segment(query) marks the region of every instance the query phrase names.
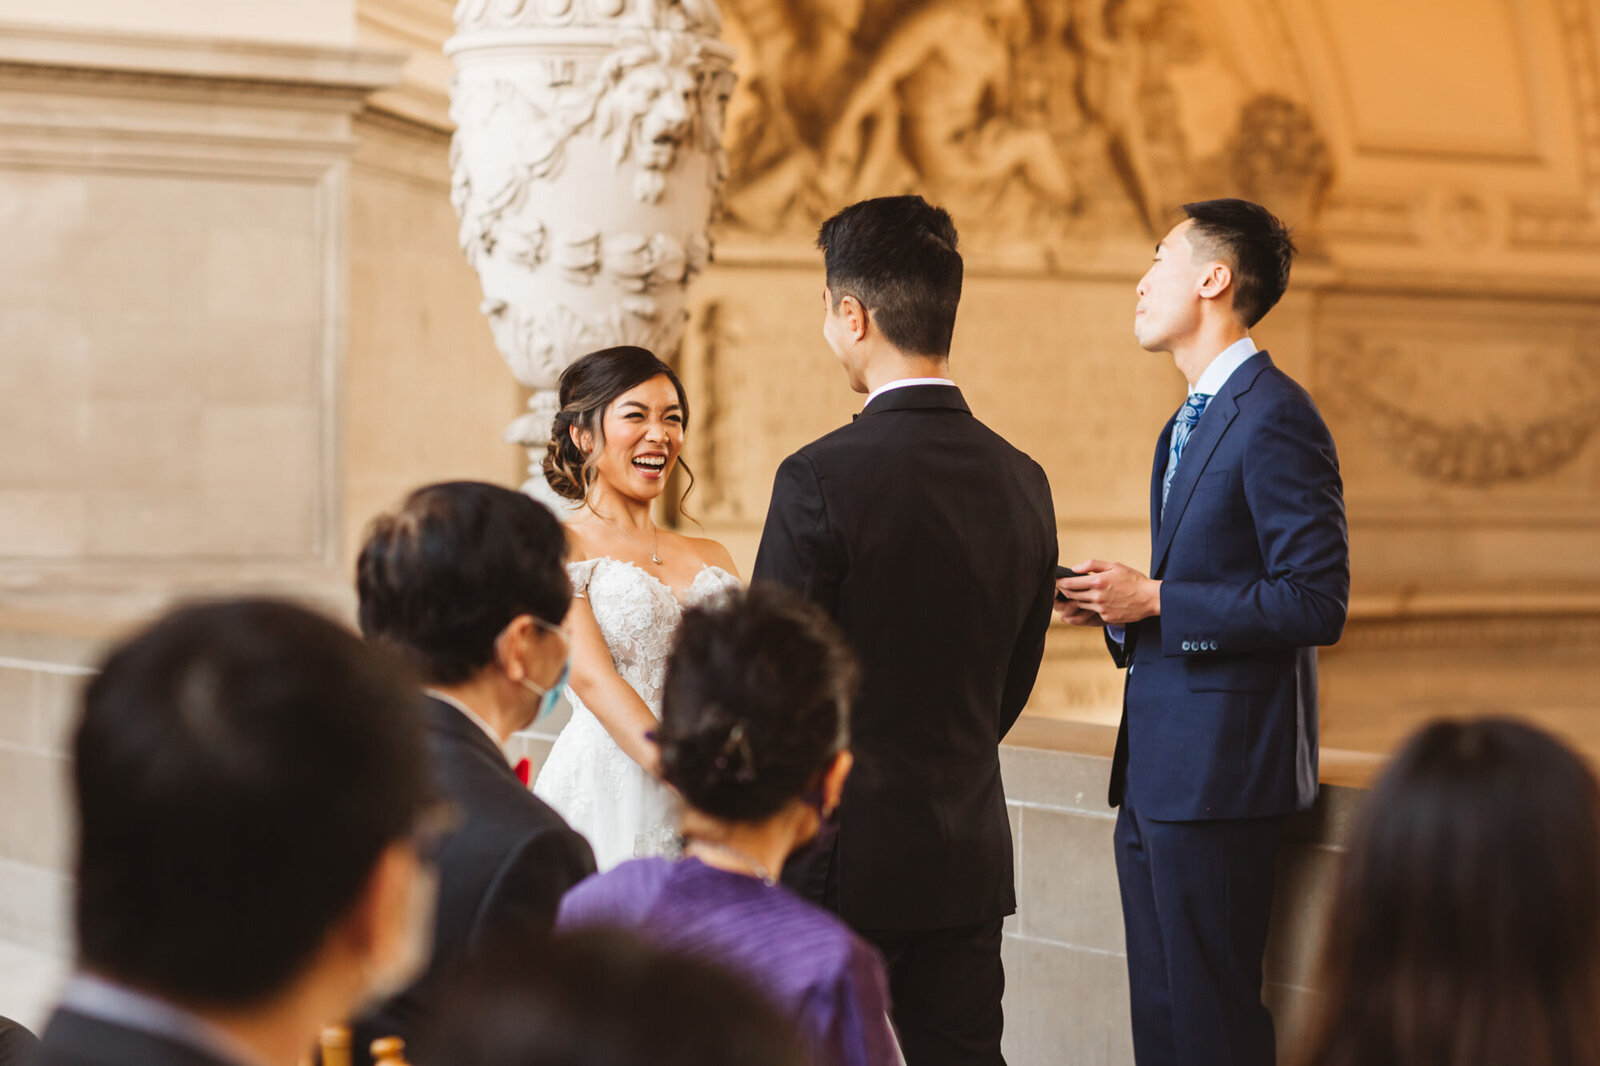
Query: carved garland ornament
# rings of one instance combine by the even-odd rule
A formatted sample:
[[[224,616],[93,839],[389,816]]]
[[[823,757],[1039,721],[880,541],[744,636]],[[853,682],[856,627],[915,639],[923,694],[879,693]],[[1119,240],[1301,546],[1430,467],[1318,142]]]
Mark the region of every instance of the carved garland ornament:
[[[1367,384],[1376,379],[1362,369],[1401,358],[1392,348],[1376,353],[1377,361],[1367,356],[1359,340],[1351,338],[1347,355],[1328,360],[1329,381],[1347,406],[1399,464],[1424,477],[1448,485],[1484,489],[1505,483],[1529,480],[1562,469],[1578,455],[1600,426],[1600,352],[1574,353],[1573,376],[1581,383],[1576,400],[1533,420],[1506,421],[1494,415],[1452,423],[1405,408],[1391,398],[1394,392]]]
[[[713,38],[722,21],[712,0],[461,0],[456,9],[458,35],[445,46],[458,68],[452,87],[451,199],[460,220],[458,243],[483,284],[483,308],[502,356],[519,382],[536,390],[528,415],[517,420],[507,436],[529,448],[535,475],[555,409],[550,393],[563,369],[586,351],[619,344],[643,345],[666,357],[676,349],[684,332],[687,282],[711,260],[709,224],[718,207],[728,167],[721,136],[725,109],[733,87],[732,52]]]

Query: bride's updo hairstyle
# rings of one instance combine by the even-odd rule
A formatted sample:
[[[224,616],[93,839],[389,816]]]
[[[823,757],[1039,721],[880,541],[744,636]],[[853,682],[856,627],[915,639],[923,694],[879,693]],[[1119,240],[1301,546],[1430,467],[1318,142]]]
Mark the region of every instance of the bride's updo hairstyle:
[[[666,671],[661,724],[657,734],[663,776],[696,811],[727,821],[759,823],[817,787],[834,757],[847,746],[849,708],[858,675],[854,658],[831,620],[817,606],[778,586],[757,584],[747,591],[733,592],[685,612]]]
[[[559,496],[577,502],[586,502],[594,481],[594,473],[605,444],[603,425],[605,412],[618,397],[657,376],[666,375],[676,391],[685,431],[689,424],[689,405],[683,385],[671,367],[647,349],[635,346],[618,346],[590,352],[569,365],[558,380],[558,409],[542,467],[547,483]],[[593,444],[587,455],[573,438],[575,427],[580,437],[587,431]],[[691,479],[685,497],[693,485],[693,475],[680,457],[678,461]]]

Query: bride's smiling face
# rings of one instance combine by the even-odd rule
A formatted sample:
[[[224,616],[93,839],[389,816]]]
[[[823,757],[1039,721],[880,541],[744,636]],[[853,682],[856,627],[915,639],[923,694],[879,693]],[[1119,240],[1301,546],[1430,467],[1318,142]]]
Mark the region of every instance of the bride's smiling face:
[[[596,470],[597,478],[610,489],[639,499],[653,499],[661,493],[681,451],[684,429],[684,414],[677,391],[665,374],[650,379],[617,397],[606,409],[602,419],[604,445]]]

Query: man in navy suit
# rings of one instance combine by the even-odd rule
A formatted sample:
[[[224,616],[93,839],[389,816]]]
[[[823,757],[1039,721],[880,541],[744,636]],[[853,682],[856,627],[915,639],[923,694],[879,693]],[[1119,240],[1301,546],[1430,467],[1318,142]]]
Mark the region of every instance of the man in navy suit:
[[[1151,483],[1153,549],[1149,576],[1121,563],[1090,560],[1073,567],[1087,576],[1062,579],[1057,614],[1071,624],[1105,624],[1112,656],[1129,673],[1108,798],[1119,811],[1114,841],[1124,915],[1136,1062],[1141,1066],[1269,1066],[1275,1062],[1273,1024],[1259,993],[1283,816],[1311,805],[1317,793],[1317,646],[1337,642],[1345,623],[1349,588],[1348,538],[1335,445],[1312,400],[1247,335],[1285,291],[1295,247],[1285,226],[1262,207],[1239,199],[1185,204],[1186,218],[1163,239],[1138,289],[1135,336],[1147,351],[1170,352],[1189,383],[1189,398],[1158,438]]]

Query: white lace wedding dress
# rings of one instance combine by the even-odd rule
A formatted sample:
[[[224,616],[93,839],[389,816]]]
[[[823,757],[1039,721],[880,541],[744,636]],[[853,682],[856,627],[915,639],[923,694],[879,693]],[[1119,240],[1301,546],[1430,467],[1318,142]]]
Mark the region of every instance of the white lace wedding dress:
[[[627,756],[569,686],[565,691],[573,716],[558,736],[532,790],[589,840],[601,872],[632,857],[663,854],[671,848],[676,832],[675,808],[669,791]],[[667,585],[635,564],[607,557],[568,564],[574,591],[586,594],[618,672],[659,719],[666,662],[683,609],[740,586],[738,579],[719,567],[704,566],[689,585],[681,604]]]

